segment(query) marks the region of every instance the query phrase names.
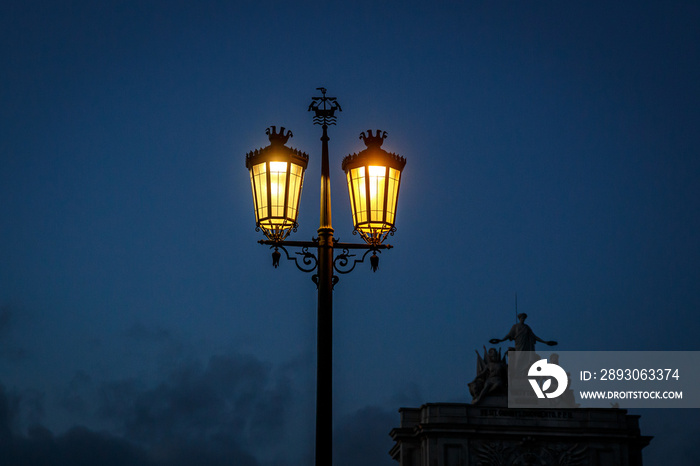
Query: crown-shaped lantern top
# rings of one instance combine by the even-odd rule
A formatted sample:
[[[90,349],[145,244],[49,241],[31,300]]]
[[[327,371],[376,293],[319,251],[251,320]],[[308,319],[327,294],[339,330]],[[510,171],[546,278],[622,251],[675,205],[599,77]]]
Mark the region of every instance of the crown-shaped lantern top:
[[[293,135],[290,129],[285,136],[285,127],[281,126],[278,134],[276,131],[276,126],[273,125],[266,129],[266,133],[268,136],[269,140],[272,145],[285,145],[289,138],[294,136]]]
[[[278,133],[276,126],[269,126],[266,130],[270,143],[267,147],[254,150],[246,154],[246,165],[249,170],[253,165],[267,161],[286,161],[287,157],[291,157],[294,161],[305,169],[308,161],[308,154],[297,149],[291,148],[285,145],[289,138],[293,136],[290,130],[285,131],[285,127],[281,126]]]
[[[347,169],[362,165],[371,165],[375,164],[392,166],[394,169],[402,170],[406,163],[405,159],[397,154],[388,152],[381,148],[383,142],[387,137],[387,132],[377,129],[374,135],[371,129],[361,133],[359,137],[364,141],[366,148],[359,153],[355,153],[347,156],[342,160],[342,166],[343,170],[347,171]],[[381,159],[381,162],[377,159]]]
[[[383,144],[383,140],[388,136],[386,131],[383,132],[379,129],[376,130],[376,135],[372,136],[372,129],[367,130],[367,136],[363,131],[358,138],[362,139],[368,148],[373,147],[379,147]]]

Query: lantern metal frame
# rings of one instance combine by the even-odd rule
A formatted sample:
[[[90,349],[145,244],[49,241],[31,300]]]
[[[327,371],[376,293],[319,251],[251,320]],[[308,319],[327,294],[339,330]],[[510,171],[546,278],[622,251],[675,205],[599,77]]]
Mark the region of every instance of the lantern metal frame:
[[[336,124],[336,113],[342,110],[336,98],[326,96],[326,88],[317,88],[323,95],[313,98],[308,110],[314,112],[313,124],[322,126],[322,135],[320,213],[318,236],[309,241],[285,240],[291,232],[297,230],[297,223],[280,235],[270,235],[257,223],[256,231],[262,228],[268,239],[257,241],[261,244],[268,245],[272,250],[272,265],[277,269],[282,256],[281,249],[288,261],[294,261],[298,269],[306,273],[317,272],[311,277],[318,290],[317,343],[317,372],[315,466],[332,466],[332,291],[340,278],[333,273],[346,274],[354,270],[357,264],[364,262],[371,251],[370,266],[373,271],[377,271],[379,258],[377,253],[393,247],[380,241],[367,241],[363,243],[344,243],[333,237],[332,217],[331,210],[328,141],[328,127]],[[289,151],[290,156],[308,159],[308,155],[285,146],[286,140],[284,135],[276,137],[274,144],[271,136],[271,146],[279,148],[278,142],[284,140],[282,147]],[[246,166],[250,169],[250,158],[264,156],[256,150],[257,154],[249,153],[246,157]],[[401,161],[401,169],[405,164],[405,158],[390,154]],[[288,253],[290,248],[298,248],[302,252]],[[361,256],[350,252],[356,250],[364,251]],[[342,253],[335,255],[336,248]],[[392,224],[392,234],[395,229]]]
[[[401,175],[406,163],[405,158],[381,149],[384,140],[387,136],[387,132],[377,129],[374,136],[371,129],[360,134],[360,139],[364,140],[367,148],[359,153],[352,154],[345,157],[342,162],[342,168],[346,174],[348,189],[353,217],[354,230],[352,234],[359,234],[364,241],[371,245],[381,244],[389,234],[393,236],[396,230],[395,223],[401,180]],[[372,190],[381,192],[381,209],[376,209],[377,205],[372,205]],[[373,169],[384,168],[383,175],[372,174]],[[375,218],[379,211],[381,218]],[[365,205],[358,205],[361,201]]]
[[[271,144],[266,147],[246,153],[246,165],[250,174],[256,220],[256,231],[262,231],[271,241],[282,241],[298,228],[297,220],[303,183],[304,174],[308,164],[308,154],[286,146],[288,139],[293,136],[292,131],[285,132],[285,127],[280,127],[279,134],[274,125],[265,130]],[[284,190],[282,204],[273,203],[273,199],[280,198],[273,193],[272,184],[273,171],[271,163],[280,162],[285,164],[284,181]],[[263,164],[265,168],[262,172],[264,176],[255,173],[255,169]],[[293,166],[300,167],[299,173],[292,174]],[[281,209],[281,215],[273,211]],[[289,215],[291,207],[294,215]],[[289,206],[291,200],[295,206]]]

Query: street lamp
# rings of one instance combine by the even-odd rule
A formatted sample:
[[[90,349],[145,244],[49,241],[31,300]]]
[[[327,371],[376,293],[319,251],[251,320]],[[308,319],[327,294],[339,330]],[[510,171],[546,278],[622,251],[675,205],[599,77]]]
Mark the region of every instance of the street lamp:
[[[396,229],[394,224],[399,191],[401,173],[406,163],[404,158],[381,149],[382,144],[388,133],[377,130],[376,135],[372,136],[372,131],[368,129],[367,134],[361,133],[360,138],[364,140],[367,148],[358,154],[353,154],[343,158],[342,167],[346,174],[355,230],[369,245],[376,245],[381,244],[389,233],[393,234]]]
[[[250,174],[257,230],[261,230],[268,239],[258,241],[274,250],[272,256],[273,266],[278,268],[283,250],[287,260],[293,261],[299,270],[316,273],[311,277],[318,290],[316,433],[316,466],[328,466],[332,465],[332,291],[339,278],[334,273],[344,274],[352,271],[371,251],[370,264],[373,271],[377,270],[379,258],[376,253],[393,247],[384,243],[387,236],[395,232],[395,221],[401,175],[406,162],[404,158],[380,149],[387,132],[378,131],[373,135],[371,130],[360,135],[368,148],[358,153],[343,158],[342,167],[346,174],[354,225],[354,234],[358,233],[365,243],[345,243],[337,241],[333,236],[327,128],[336,124],[336,112],[342,111],[336,97],[326,97],[326,88],[318,88],[323,95],[313,98],[308,110],[314,112],[313,123],[322,127],[320,218],[318,236],[310,241],[293,241],[286,238],[297,229],[298,209],[308,155],[285,145],[292,134],[283,127],[277,133],[275,125],[267,129],[270,146],[250,152],[246,156],[246,165]],[[298,248],[302,251],[290,255],[289,248]],[[351,250],[364,250],[363,255],[351,254]],[[341,254],[335,254],[335,249],[341,250]]]
[[[274,125],[266,130],[271,145],[251,152],[246,155],[246,165],[250,174],[257,228],[262,229],[265,235],[272,241],[282,241],[298,226],[297,221],[299,201],[303,182],[303,175],[308,163],[308,155],[302,152],[285,146],[286,142],[292,135],[291,130],[285,134],[285,128],[281,127],[278,134]]]

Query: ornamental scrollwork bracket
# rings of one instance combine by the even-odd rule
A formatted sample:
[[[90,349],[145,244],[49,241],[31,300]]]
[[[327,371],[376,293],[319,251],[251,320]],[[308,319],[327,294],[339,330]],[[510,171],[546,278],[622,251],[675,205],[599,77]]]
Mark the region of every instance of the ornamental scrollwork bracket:
[[[273,267],[278,268],[281,257],[280,249],[284,252],[287,260],[294,261],[297,268],[303,272],[309,273],[314,271],[318,265],[318,261],[316,256],[308,250],[306,246],[301,248],[301,252],[296,252],[294,256],[291,257],[285,246],[278,244],[270,245],[270,249],[274,249],[272,255]]]
[[[370,257],[370,266],[373,272],[376,272],[378,266],[379,258],[376,253],[381,251],[377,249],[367,249],[362,256],[361,259],[354,259],[358,254],[350,254],[349,249],[343,248],[342,253],[335,257],[333,263],[333,267],[335,271],[341,274],[346,274],[352,272],[358,263],[362,263],[370,252],[374,253]],[[353,264],[350,264],[351,260]]]

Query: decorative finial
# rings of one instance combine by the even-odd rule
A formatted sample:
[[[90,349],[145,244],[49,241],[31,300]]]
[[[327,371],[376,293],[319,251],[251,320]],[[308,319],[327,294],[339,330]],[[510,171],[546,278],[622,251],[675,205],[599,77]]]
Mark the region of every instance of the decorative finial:
[[[313,119],[314,124],[325,126],[331,125],[335,125],[337,117],[335,115],[335,111],[342,111],[336,97],[326,97],[326,90],[323,86],[316,89],[321,91],[322,95],[321,97],[312,97],[312,101],[307,111],[314,111],[315,115]]]
[[[277,246],[275,249],[272,254],[272,264],[275,269],[279,266],[281,255],[280,251],[279,253]]]
[[[363,139],[367,147],[379,147],[383,144],[383,140],[387,137],[387,131],[382,132],[381,130],[377,129],[376,131],[376,135],[372,135],[372,129],[367,130],[367,136],[363,131],[358,138]]]
[[[379,258],[376,253],[376,251],[373,251],[373,255],[370,258],[370,266],[373,272],[376,272],[379,262]]]
[[[293,136],[293,135],[290,129],[285,136],[285,127],[281,126],[278,134],[276,131],[276,126],[271,126],[265,130],[267,135],[268,135],[270,143],[273,145],[285,145],[289,138]]]

